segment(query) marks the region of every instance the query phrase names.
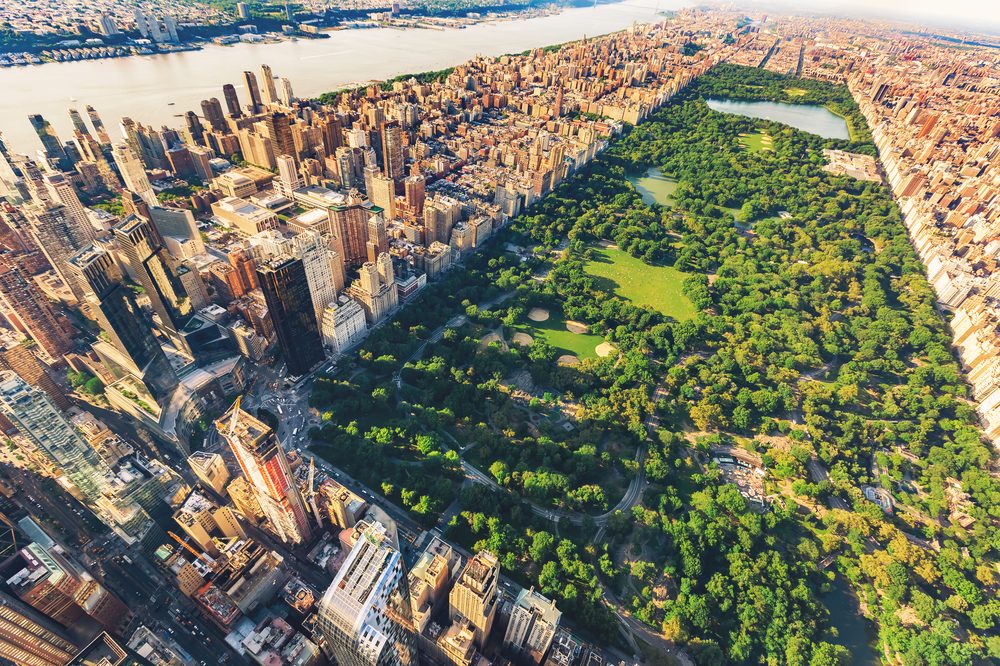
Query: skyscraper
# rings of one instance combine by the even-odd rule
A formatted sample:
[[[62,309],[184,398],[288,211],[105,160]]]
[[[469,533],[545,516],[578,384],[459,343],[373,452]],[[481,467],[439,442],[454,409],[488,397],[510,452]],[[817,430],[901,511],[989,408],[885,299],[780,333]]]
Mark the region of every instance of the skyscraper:
[[[259,113],[263,110],[263,106],[259,87],[255,76],[252,71],[243,71],[244,84],[250,99],[247,107],[252,116]]]
[[[45,155],[51,163],[61,170],[69,171],[73,168],[58,136],[48,121],[39,114],[28,115],[29,122],[35,131],[43,146]]]
[[[425,178],[418,173],[408,176],[404,181],[404,190],[406,203],[409,210],[416,220],[422,220],[423,212],[423,207],[426,195],[425,182]]]
[[[278,99],[273,72],[267,64],[262,64],[260,68],[262,101],[265,106],[269,106],[279,100]]]
[[[6,312],[13,314],[15,321],[10,323],[32,338],[51,363],[61,363],[63,355],[73,349],[73,343],[59,322],[53,309],[48,301],[39,291],[35,285],[15,262],[10,260],[2,260],[0,264],[0,299]]]
[[[130,216],[114,228],[114,235],[138,283],[143,287],[164,332],[179,344],[183,345],[179,331],[193,314],[191,302],[177,274],[158,230],[149,220],[136,216]]]
[[[201,100],[202,115],[209,124],[214,132],[226,132],[227,126],[221,104],[217,98],[214,97],[209,100]]]
[[[90,222],[85,208],[80,200],[75,188],[69,180],[61,173],[49,173],[44,175],[44,183],[50,194],[52,201],[62,205],[73,221],[77,237],[88,243],[95,241],[97,237],[96,231]]]
[[[476,645],[482,650],[489,636],[496,613],[499,599],[497,590],[500,574],[499,562],[495,555],[486,551],[482,551],[468,560],[458,580],[452,588],[449,598],[449,618],[453,623],[459,618],[466,618],[474,628]]]
[[[71,659],[77,648],[55,625],[26,605],[5,593],[0,593],[0,660],[6,660],[15,664],[24,664],[32,666],[63,666]]]
[[[402,129],[398,121],[391,121],[382,125],[382,151],[384,166],[384,175],[394,181],[401,181],[405,175],[405,167],[402,136]]]
[[[105,466],[92,447],[84,441],[75,428],[55,406],[44,392],[29,385],[12,371],[0,371],[0,410],[36,448],[48,458],[54,467],[61,471],[81,493],[89,504],[96,506],[107,483]]]
[[[87,105],[85,108],[90,119],[99,142],[103,146],[109,145],[111,142],[102,120],[94,107]]]
[[[318,231],[307,229],[300,233],[292,235],[273,230],[269,230],[252,237],[250,241],[254,249],[254,255],[263,258],[276,258],[284,254],[302,260],[314,312],[318,324],[321,328],[325,308],[335,302],[338,294],[343,288],[343,269],[338,257],[334,251],[329,249],[325,240]]]
[[[535,663],[540,664],[549,648],[561,618],[561,612],[556,609],[555,603],[538,593],[533,588],[529,590],[522,589],[513,608],[504,639],[505,646],[519,651]]]
[[[327,653],[342,666],[408,666],[416,662],[410,631],[411,622],[406,577],[401,555],[391,544],[383,525],[376,522],[366,527],[321,599],[318,610],[318,624],[325,640]]]
[[[63,390],[47,373],[45,369],[29,348],[22,344],[0,351],[0,369],[13,371],[28,384],[45,392],[56,407],[63,411],[68,410],[72,405]]]
[[[278,177],[274,184],[277,191],[288,198],[292,199],[294,191],[302,186],[302,182],[297,170],[295,160],[291,155],[283,154],[278,154],[276,158],[278,173]]]
[[[158,206],[159,204],[146,173],[144,164],[127,143],[116,143],[112,149],[112,155],[126,188],[140,196],[150,206]]]
[[[75,108],[70,108],[68,111],[70,118],[75,130],[80,132],[85,135],[89,135],[89,131],[79,111]]]
[[[239,118],[243,116],[236,90],[233,84],[228,84],[228,83],[223,86],[223,91],[228,113],[233,118]]]
[[[17,556],[4,564],[8,587],[24,602],[62,625],[69,627],[84,615],[91,617],[107,631],[119,633],[128,623],[132,615],[122,601],[92,577],[90,573],[66,554],[59,546],[44,547],[36,542],[20,550]]]
[[[130,289],[123,284],[121,274],[112,257],[102,249],[91,246],[72,257],[69,262],[69,268],[85,291],[88,306],[98,322],[111,347],[118,351],[110,361],[121,370],[142,381],[157,401],[167,398],[179,382],[177,376],[145,320]]]
[[[231,409],[215,422],[217,430],[230,446],[260,508],[275,534],[287,543],[299,544],[309,540],[311,533],[306,508],[289,466],[287,456],[273,429],[240,408],[238,399]]]
[[[278,339],[279,345],[290,375],[302,375],[324,359],[321,336],[314,311],[303,261],[285,255],[272,260],[257,268],[258,277]]]
[[[38,204],[24,209],[29,222],[32,236],[50,264],[78,301],[84,301],[84,292],[68,271],[67,266],[69,259],[87,244],[88,238],[81,234],[78,226],[64,206],[50,204]]]

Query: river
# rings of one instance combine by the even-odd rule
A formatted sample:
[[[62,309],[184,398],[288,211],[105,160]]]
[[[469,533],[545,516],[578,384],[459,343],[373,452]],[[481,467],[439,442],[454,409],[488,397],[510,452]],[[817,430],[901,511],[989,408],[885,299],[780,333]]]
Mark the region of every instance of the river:
[[[222,84],[236,84],[242,103],[246,103],[241,74],[245,69],[257,72],[261,64],[269,64],[276,75],[290,78],[296,96],[310,97],[354,83],[389,78],[401,74],[440,69],[459,64],[479,54],[495,56],[617,31],[638,22],[647,23],[663,18],[658,12],[690,5],[690,0],[626,0],[618,3],[565,10],[558,15],[482,23],[457,30],[379,28],[332,31],[328,39],[301,39],[269,44],[207,45],[203,50],[159,55],[48,64],[0,69],[0,126],[13,150],[33,153],[41,146],[26,119],[29,114],[40,113],[50,121],[63,140],[71,138],[71,125],[66,109],[91,104],[100,113],[113,138],[120,136],[116,126],[123,115],[151,125],[182,126],[179,115],[190,109],[200,113],[200,100],[214,96],[222,100]]]
[[[712,110],[783,123],[804,131],[819,135],[824,138],[845,140],[850,138],[846,121],[822,106],[809,104],[793,104],[765,101],[745,101],[726,99],[709,99],[705,101]]]

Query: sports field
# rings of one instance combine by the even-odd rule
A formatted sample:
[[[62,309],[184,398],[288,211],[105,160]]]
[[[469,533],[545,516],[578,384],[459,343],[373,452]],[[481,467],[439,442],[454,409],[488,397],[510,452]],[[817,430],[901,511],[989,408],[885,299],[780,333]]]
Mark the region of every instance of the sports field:
[[[561,312],[550,309],[548,318],[543,321],[536,321],[527,317],[515,328],[519,333],[523,333],[535,338],[542,338],[558,351],[560,355],[569,354],[574,355],[582,359],[597,357],[596,347],[605,341],[602,337],[589,333],[576,333],[569,330],[567,323]]]
[[[739,140],[740,144],[752,152],[773,151],[773,143],[771,135],[766,132],[756,132],[749,134],[739,134]]]
[[[594,248],[595,258],[586,265],[585,269],[588,274],[608,281],[608,290],[639,305],[648,306],[678,321],[690,319],[696,315],[696,308],[682,292],[682,284],[689,274],[669,266],[650,265],[615,247]]]

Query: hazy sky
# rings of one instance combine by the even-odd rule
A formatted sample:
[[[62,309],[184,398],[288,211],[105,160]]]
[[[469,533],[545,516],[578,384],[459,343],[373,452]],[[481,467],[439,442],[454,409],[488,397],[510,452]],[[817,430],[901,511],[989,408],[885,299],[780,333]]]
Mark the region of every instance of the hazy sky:
[[[969,29],[994,32],[1000,27],[1000,0],[789,0],[735,0],[737,4],[781,6],[804,12],[813,11],[849,16],[880,16],[922,23],[959,26]]]

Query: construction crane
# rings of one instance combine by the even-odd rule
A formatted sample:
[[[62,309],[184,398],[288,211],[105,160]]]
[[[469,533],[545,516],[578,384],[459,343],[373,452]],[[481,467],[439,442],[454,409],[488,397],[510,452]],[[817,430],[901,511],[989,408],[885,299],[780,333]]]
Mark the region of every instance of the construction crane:
[[[215,572],[219,567],[219,563],[205,553],[201,553],[192,548],[184,539],[172,531],[168,531],[167,534],[198,559],[202,560]]]

